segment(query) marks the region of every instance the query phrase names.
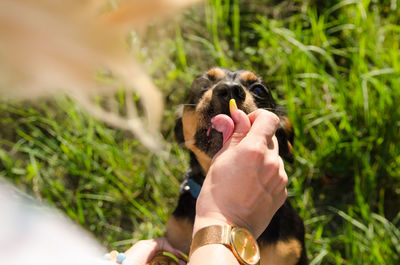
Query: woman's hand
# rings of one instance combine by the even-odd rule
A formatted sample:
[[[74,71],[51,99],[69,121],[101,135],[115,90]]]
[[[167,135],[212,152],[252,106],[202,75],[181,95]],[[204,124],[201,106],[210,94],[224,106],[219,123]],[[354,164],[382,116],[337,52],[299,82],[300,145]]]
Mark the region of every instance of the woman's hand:
[[[221,150],[214,158],[205,180],[197,202],[194,233],[201,228],[213,224],[229,224],[248,228],[256,238],[264,231],[274,214],[284,202],[287,196],[286,186],[287,182],[287,177],[281,157],[279,156],[278,143],[274,134],[279,124],[279,118],[271,112],[259,109],[248,115],[236,108],[236,104],[231,104],[231,116],[235,126],[231,137],[226,142]],[[214,124],[215,129],[225,132],[231,130],[226,128],[229,124],[227,115]]]
[[[175,255],[176,257],[184,259],[184,258],[180,252],[172,247],[168,242],[166,238],[157,238],[155,239],[147,240],[143,240],[138,242],[125,252],[126,256],[126,260],[122,263],[125,265],[147,265],[158,251],[166,251],[171,253]],[[179,264],[187,264],[182,261],[179,261]]]

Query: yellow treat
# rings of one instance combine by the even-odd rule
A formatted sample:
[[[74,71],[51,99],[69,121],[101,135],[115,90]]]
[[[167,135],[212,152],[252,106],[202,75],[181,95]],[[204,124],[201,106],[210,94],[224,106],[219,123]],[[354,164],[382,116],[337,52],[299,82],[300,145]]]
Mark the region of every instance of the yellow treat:
[[[238,109],[236,103],[235,99],[230,99],[229,104],[230,110],[231,112]]]

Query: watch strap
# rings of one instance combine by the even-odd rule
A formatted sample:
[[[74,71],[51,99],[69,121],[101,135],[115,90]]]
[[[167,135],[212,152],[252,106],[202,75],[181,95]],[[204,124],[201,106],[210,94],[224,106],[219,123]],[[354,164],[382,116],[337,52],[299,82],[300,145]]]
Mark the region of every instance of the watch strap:
[[[232,226],[226,225],[222,226],[214,225],[215,226],[211,226],[205,227],[197,231],[192,241],[189,257],[190,257],[195,250],[200,247],[209,244],[222,244],[226,246],[230,246],[230,235],[232,228]]]

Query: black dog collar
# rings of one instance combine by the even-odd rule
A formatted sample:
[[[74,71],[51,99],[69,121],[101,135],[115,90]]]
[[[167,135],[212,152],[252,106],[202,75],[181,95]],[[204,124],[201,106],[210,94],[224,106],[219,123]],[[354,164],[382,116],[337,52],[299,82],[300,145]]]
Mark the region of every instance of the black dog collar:
[[[180,188],[180,192],[189,191],[193,198],[197,199],[201,190],[201,185],[200,185],[191,178],[190,177],[191,170],[190,170],[184,173],[184,180],[181,185]]]

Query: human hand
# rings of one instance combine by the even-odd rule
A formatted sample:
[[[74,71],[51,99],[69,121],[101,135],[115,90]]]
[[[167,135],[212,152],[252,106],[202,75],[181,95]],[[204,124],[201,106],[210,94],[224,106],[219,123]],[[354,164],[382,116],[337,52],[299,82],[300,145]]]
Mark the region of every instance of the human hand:
[[[275,213],[284,202],[287,196],[286,184],[287,178],[283,162],[279,154],[277,139],[274,135],[279,123],[279,118],[271,112],[259,109],[247,115],[242,111],[237,109],[236,104],[231,104],[231,116],[235,126],[233,133],[230,127],[230,117],[217,117],[214,127],[224,135],[224,147],[215,155],[196,204],[196,215],[194,233],[201,228],[213,224],[229,224],[248,228],[256,238],[260,236],[267,226]]]
[[[126,258],[123,263],[125,265],[145,265],[152,264],[150,262],[158,252],[162,251],[166,251],[171,253],[177,257],[183,259],[179,260],[178,264],[182,265],[186,263],[181,260],[186,260],[181,253],[181,252],[173,248],[169,243],[166,238],[155,238],[157,239],[143,240],[138,242],[125,252]]]

